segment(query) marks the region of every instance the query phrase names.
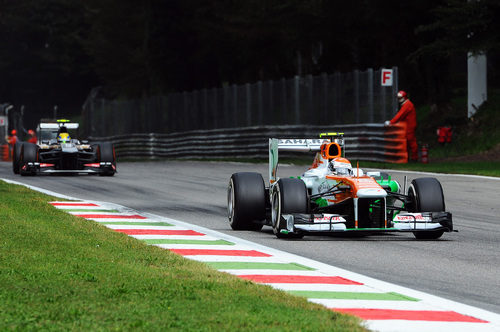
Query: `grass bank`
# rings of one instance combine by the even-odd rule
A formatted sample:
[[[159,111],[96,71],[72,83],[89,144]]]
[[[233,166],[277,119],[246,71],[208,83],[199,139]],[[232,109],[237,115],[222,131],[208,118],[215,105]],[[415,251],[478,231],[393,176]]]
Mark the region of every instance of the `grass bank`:
[[[467,97],[463,94],[458,95],[445,105],[424,105],[417,108],[418,125],[417,130],[417,138],[420,144],[427,144],[429,147],[429,153],[431,160],[453,158],[453,157],[472,156],[489,151],[500,145],[500,89],[490,89],[488,92],[488,100],[479,108],[474,116],[470,118],[467,115]],[[437,128],[443,126],[450,126],[453,131],[452,142],[444,145],[437,142],[437,136],[436,132]],[[496,160],[500,160],[499,156],[496,155]]]
[[[226,274],[215,271],[204,264],[189,260],[165,250],[144,243],[93,222],[72,216],[54,208],[47,203],[51,198],[23,187],[0,182],[0,274],[0,330],[90,330],[97,331],[120,330],[155,330],[208,331],[223,330],[256,331],[282,330],[297,331],[363,331],[356,318],[336,313],[297,297]]]

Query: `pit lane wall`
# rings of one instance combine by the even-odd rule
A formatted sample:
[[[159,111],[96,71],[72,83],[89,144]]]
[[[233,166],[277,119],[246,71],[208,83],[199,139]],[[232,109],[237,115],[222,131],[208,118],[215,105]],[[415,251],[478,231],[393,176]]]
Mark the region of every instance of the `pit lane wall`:
[[[92,142],[101,141],[113,142],[118,158],[155,158],[200,159],[235,158],[247,159],[252,158],[260,158],[264,159],[268,157],[268,138],[317,138],[321,132],[343,132],[345,136],[346,148],[346,157],[352,160],[374,161],[396,163],[406,163],[408,159],[404,125],[395,125],[387,127],[381,124],[368,123],[368,124],[343,125],[338,128],[334,126],[300,126],[296,125],[280,126],[262,126],[205,130],[197,130],[167,134],[150,133],[121,135],[106,137],[88,137]],[[287,156],[286,151],[279,155]]]

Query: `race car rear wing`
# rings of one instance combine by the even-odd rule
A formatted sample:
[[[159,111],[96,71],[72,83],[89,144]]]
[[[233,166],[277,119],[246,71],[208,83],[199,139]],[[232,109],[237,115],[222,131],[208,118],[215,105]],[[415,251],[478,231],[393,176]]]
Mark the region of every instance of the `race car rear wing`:
[[[302,152],[319,152],[323,143],[336,142],[343,150],[344,142],[343,133],[321,133],[319,139],[293,138],[280,139],[274,138],[269,138],[269,179],[270,183],[275,183],[279,178],[277,177],[278,159],[279,161],[278,154],[279,150],[285,151]]]
[[[40,129],[59,129],[59,128],[64,126],[65,127],[68,129],[78,129],[79,125],[78,123],[40,123],[39,126]]]

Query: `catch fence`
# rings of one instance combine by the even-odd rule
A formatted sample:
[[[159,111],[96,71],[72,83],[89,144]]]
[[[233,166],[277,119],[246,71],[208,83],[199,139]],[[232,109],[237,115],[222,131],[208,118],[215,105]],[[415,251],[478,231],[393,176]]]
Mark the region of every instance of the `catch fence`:
[[[397,109],[397,67],[393,67],[393,86],[381,86],[381,70],[354,71],[349,73],[341,73],[313,75],[238,85],[225,85],[220,88],[204,89],[188,92],[180,92],[140,99],[128,100],[111,100],[99,98],[97,89],[92,92],[84,105],[84,114],[87,136],[105,136],[138,133],[171,133],[198,130],[260,126],[293,125],[333,125],[383,122],[392,117]]]

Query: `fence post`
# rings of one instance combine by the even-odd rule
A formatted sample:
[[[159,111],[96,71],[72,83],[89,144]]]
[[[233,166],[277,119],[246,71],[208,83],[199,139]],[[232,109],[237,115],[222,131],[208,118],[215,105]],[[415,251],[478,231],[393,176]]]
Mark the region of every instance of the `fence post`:
[[[386,91],[386,87],[381,85],[381,83],[376,85],[379,87],[380,91],[381,108],[381,119],[380,119],[382,122],[386,120],[387,120],[388,116],[387,117],[387,112],[386,107],[387,109],[387,103],[386,98],[387,100]]]
[[[185,90],[183,93],[183,126],[184,128],[188,128],[189,127],[189,123],[188,104],[187,92]]]
[[[101,116],[102,118],[101,120],[99,129],[98,128],[99,135],[101,135],[103,134],[103,130],[101,130],[105,127],[103,125],[104,121],[108,120],[105,116]],[[107,112],[104,111],[105,107],[105,99],[103,98],[101,98],[101,115],[105,115]]]
[[[297,74],[294,79],[294,102],[295,120],[294,124],[300,124],[300,78]]]
[[[203,129],[203,122],[199,120],[203,119],[202,118],[202,105],[201,107],[202,99],[202,95],[201,90],[196,90],[195,92],[195,96],[194,111],[195,117],[194,115],[194,120],[196,124],[196,128],[199,129]]]
[[[327,120],[328,106],[328,77],[326,73],[325,72],[321,74],[322,80],[322,84],[323,90],[322,88],[323,104],[322,113],[320,117],[321,121],[321,123],[323,123]]]
[[[223,86],[222,90],[223,94],[222,99],[223,97],[223,110],[222,123],[222,127],[228,127],[229,125],[229,114],[230,96],[229,87],[227,83],[226,82]]]
[[[88,126],[88,135],[90,136],[94,136],[94,99],[93,97],[90,101],[90,109],[88,115],[88,120],[89,122],[87,128]]]
[[[267,116],[268,115],[264,121],[264,125],[269,125],[274,124],[274,120],[276,117],[276,111],[274,108],[274,97],[273,99],[274,91],[273,87],[274,85],[274,81],[269,79],[268,84],[268,94],[269,98],[267,106],[268,110],[266,112]]]
[[[208,104],[208,95],[207,90],[205,87],[203,90],[202,88],[203,102],[203,111],[201,120],[204,128],[207,128],[209,121],[208,122],[209,117]]]
[[[235,84],[233,84],[231,88],[232,88],[232,94],[233,102],[232,109],[232,113],[231,120],[232,118],[232,123],[229,124],[229,127],[236,126],[238,125],[238,116],[237,118],[238,112],[238,96],[237,85]]]
[[[354,94],[355,120],[356,123],[360,123],[360,105],[359,96],[360,92],[359,79],[359,70],[355,69],[353,73],[354,87]]]
[[[262,81],[258,81],[257,83],[258,103],[258,114],[257,125],[262,125],[263,123],[263,100],[262,89],[263,85]]]
[[[251,118],[251,87],[249,83],[247,83],[245,84],[246,92],[246,124],[247,126],[251,126],[252,123]]]
[[[393,67],[393,77],[392,96],[392,104],[391,117],[397,112],[398,108],[397,92],[399,91],[398,83],[399,85],[398,78],[398,67]]]
[[[288,124],[287,120],[288,120],[287,114],[289,114],[287,98],[287,85],[286,80],[287,79],[283,78],[280,80],[281,86],[281,90],[282,102],[279,119],[279,124]]]
[[[334,94],[335,102],[334,119],[342,119],[338,122],[342,124],[343,124],[344,119],[342,109],[342,97],[340,85],[341,83],[341,75],[339,72],[335,72],[334,75]],[[340,113],[340,118],[339,116]]]
[[[307,100],[304,107],[307,114],[313,115],[316,114],[315,108],[314,105],[315,103],[313,97],[313,77],[310,73],[306,78],[307,86]],[[316,117],[312,116],[312,119],[316,119]],[[316,120],[314,124],[317,124]]]
[[[374,80],[373,69],[369,67],[368,72],[368,96],[369,116],[369,122],[373,124],[374,118]]]

